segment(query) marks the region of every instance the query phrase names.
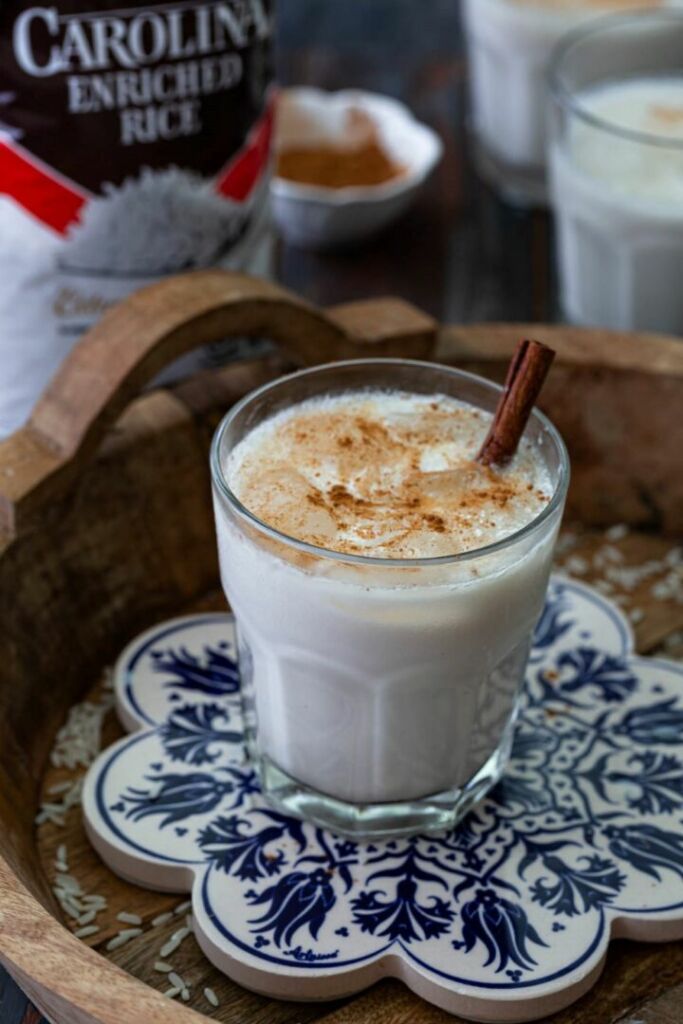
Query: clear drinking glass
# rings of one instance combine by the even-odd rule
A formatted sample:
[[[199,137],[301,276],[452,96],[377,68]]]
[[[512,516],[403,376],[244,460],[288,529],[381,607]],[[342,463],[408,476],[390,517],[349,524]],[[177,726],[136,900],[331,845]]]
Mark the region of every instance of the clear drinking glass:
[[[618,329],[683,333],[683,290],[680,283],[683,264],[683,12],[672,10],[602,18],[572,35],[559,47],[553,62],[550,155],[552,202],[555,214],[561,300],[565,316],[575,323]]]
[[[308,398],[370,388],[448,395],[493,412],[501,390],[490,382],[450,368],[405,360],[360,360],[324,366],[285,377],[250,394],[227,414],[214,436],[211,461],[222,584],[236,617],[248,746],[269,800],[286,811],[349,834],[382,835],[449,827],[500,777],[509,753],[512,729],[533,628],[542,608],[569,477],[568,457],[558,432],[543,415],[535,411],[526,430],[554,483],[551,501],[533,522],[504,540],[482,549],[454,556],[405,560],[348,555],[318,548],[279,533],[252,515],[230,490],[223,468],[232,449],[263,420]]]

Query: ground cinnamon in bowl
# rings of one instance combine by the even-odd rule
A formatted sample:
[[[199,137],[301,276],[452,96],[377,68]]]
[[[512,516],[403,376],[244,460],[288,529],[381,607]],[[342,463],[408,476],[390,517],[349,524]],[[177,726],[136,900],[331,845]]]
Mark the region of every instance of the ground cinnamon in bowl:
[[[323,143],[312,145],[289,146],[280,151],[277,158],[277,176],[302,184],[332,188],[365,187],[383,184],[405,173],[405,168],[393,161],[383,148],[378,139],[374,124],[362,111],[349,111],[348,126],[350,130],[347,138],[337,143]]]

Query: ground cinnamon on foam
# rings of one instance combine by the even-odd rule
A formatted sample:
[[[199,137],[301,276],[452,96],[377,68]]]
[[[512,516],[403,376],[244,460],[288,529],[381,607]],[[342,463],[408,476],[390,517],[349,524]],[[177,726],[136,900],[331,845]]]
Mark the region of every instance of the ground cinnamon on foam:
[[[431,557],[477,548],[513,533],[535,517],[549,500],[550,485],[545,468],[526,441],[504,473],[472,462],[489,425],[490,415],[445,397],[376,392],[305,403],[262,424],[231,454],[226,470],[230,486],[250,512],[282,532],[321,547],[342,552],[398,558]]]

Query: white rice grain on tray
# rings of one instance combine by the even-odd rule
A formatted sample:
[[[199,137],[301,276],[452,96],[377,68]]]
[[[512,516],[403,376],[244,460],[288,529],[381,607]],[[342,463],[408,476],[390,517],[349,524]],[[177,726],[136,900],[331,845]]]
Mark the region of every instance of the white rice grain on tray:
[[[133,913],[123,911],[117,914],[117,920],[124,923],[134,926],[138,926],[142,925],[143,921],[142,917]]]
[[[50,759],[53,766],[73,769],[79,766],[88,767],[94,760],[101,748],[101,735],[103,722],[107,714],[114,706],[113,694],[106,693],[97,701],[87,700],[73,706],[68,713],[67,720],[57,734]]]
[[[218,1008],[220,1004],[218,998],[216,994],[212,988],[207,987],[202,991],[205,997],[212,1007]]]

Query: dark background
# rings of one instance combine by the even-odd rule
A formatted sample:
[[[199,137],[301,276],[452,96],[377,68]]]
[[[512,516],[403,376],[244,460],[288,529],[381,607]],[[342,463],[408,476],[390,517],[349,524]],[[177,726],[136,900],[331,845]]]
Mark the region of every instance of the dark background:
[[[389,94],[406,102],[416,115],[440,132],[446,156],[408,216],[368,245],[342,254],[320,256],[277,243],[276,274],[285,284],[316,303],[324,304],[377,295],[397,294],[411,300],[443,321],[460,322],[491,320],[554,320],[556,308],[551,256],[551,228],[546,214],[508,208],[475,178],[468,157],[466,122],[466,70],[457,0],[278,0],[277,73],[282,84],[308,84],[331,88],[360,87]],[[0,1024],[46,1024],[42,1019],[0,968]]]
[[[318,256],[280,245],[276,274],[286,285],[321,304],[392,293],[408,298],[442,320],[453,322],[492,320],[521,321],[556,319],[551,230],[547,214],[506,207],[477,179],[470,164],[468,151],[466,67],[458,0],[281,0],[277,70],[283,84],[307,84],[330,88],[359,87],[389,94],[407,103],[418,118],[435,128],[445,144],[444,159],[414,207],[404,219],[361,249],[333,256]]]

